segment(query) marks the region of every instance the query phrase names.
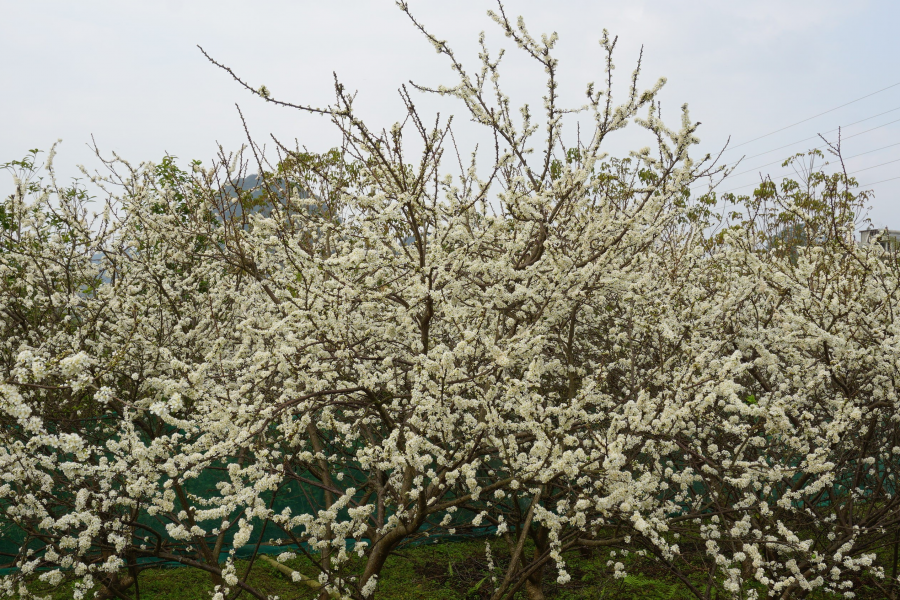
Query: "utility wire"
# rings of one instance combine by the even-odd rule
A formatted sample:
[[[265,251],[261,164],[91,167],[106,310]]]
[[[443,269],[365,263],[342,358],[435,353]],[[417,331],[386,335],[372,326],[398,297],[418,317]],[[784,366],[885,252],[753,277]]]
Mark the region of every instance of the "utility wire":
[[[896,143],[892,144],[871,150],[859,153],[849,157],[848,157],[843,160],[848,160],[867,154],[878,151],[895,146],[900,145],[900,141]]]
[[[870,186],[889,181],[900,179],[900,176],[896,177],[894,177],[875,182],[871,182],[866,184],[861,184],[860,187],[866,187]]]
[[[734,174],[730,174],[725,178],[735,178],[745,174],[753,172],[765,167],[785,162],[781,159],[774,161]],[[895,123],[900,122],[900,119],[896,119],[887,123],[853,134],[853,135],[842,138],[842,142],[848,140]],[[693,190],[700,189],[704,187],[704,184],[690,188]],[[815,150],[820,150],[827,147],[823,145],[812,148]],[[853,156],[855,157],[861,155],[859,154]],[[882,148],[890,147],[889,145]],[[872,150],[871,152],[876,150]],[[819,136],[812,136],[817,137]],[[814,138],[807,138],[812,139]]]
[[[859,169],[848,174],[848,176],[856,175],[856,174],[892,163],[900,162],[900,158],[898,158],[876,165]],[[754,183],[746,184],[732,188],[720,193],[724,194],[747,187],[759,185],[759,183],[755,182]],[[785,173],[778,176],[774,179],[781,179],[791,174],[789,173]],[[872,152],[876,150],[871,151],[855,155],[854,156],[858,156]],[[881,183],[884,181],[890,181],[891,179],[881,181],[866,185],[872,185],[875,183]],[[892,146],[899,145],[897,144],[892,144]],[[900,179],[899,177],[892,179]],[[848,160],[853,157],[848,157]]]
[[[737,177],[741,175],[753,172],[765,167],[783,163],[785,161],[781,159],[738,173],[728,177]],[[896,143],[883,147],[854,155],[850,157],[846,157],[845,160],[849,160],[858,156],[897,145]],[[820,150],[826,147],[824,146],[821,146],[814,148]],[[854,135],[849,137],[855,137]]]
[[[856,170],[848,175],[854,175],[858,173],[872,169],[892,163],[900,162],[900,158],[892,160],[876,165]]]
[[[763,135],[752,139],[725,150],[726,152],[762,139],[791,128],[837,110],[895,87],[900,85],[900,81],[891,85],[851,101],[807,118]]]
[[[818,134],[817,134],[776,148],[747,157],[743,157],[742,160],[747,160],[768,154],[800,143],[814,139],[818,139]],[[900,106],[896,108],[877,114],[831,130],[824,132],[823,135],[835,132],[842,128],[850,127],[860,123],[895,111],[900,110]]]

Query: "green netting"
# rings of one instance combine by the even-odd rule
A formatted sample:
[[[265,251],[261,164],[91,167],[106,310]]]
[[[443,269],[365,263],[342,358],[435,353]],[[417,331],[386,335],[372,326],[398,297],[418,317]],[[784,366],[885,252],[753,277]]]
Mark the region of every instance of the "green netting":
[[[264,492],[259,497],[278,514],[288,507],[293,515],[314,513],[324,505],[324,491],[317,486],[289,479],[275,492]],[[258,544],[260,554],[277,554],[291,550],[298,551],[301,547],[291,541],[279,527],[255,517],[252,521],[253,527],[253,536],[248,544],[235,550],[237,558],[247,558],[255,552]],[[185,493],[201,500],[194,503],[195,508],[203,508],[208,500],[215,499],[219,494],[217,484],[230,480],[224,464],[214,464],[204,470],[196,477],[185,481],[182,486]],[[26,533],[8,519],[0,517],[0,564],[9,563],[18,555]],[[496,531],[495,527],[481,527],[461,534],[429,533],[426,525],[422,530],[428,536],[409,541],[404,545],[409,546],[432,542],[471,538],[486,535]],[[138,529],[152,537],[148,529],[155,531],[167,540],[165,525],[171,522],[164,516],[152,515],[143,509],[136,521],[145,529]],[[237,527],[233,527],[224,538],[220,560],[224,560],[231,550]],[[182,565],[176,562],[149,557],[137,558],[138,563],[177,567]],[[466,511],[462,510],[454,515],[453,524],[466,522]],[[216,526],[215,520],[200,523],[206,530]],[[175,500],[175,515],[184,508],[179,498]],[[208,536],[206,541],[211,548],[215,543],[215,536]],[[195,552],[179,552],[183,557],[195,557]],[[345,478],[360,474],[344,470]],[[0,574],[11,572],[13,568],[1,568]],[[301,473],[307,480],[312,479],[312,473]],[[35,543],[30,546],[38,552],[40,544]],[[270,540],[280,540],[280,545],[271,545]],[[229,519],[233,524],[237,516],[235,512]],[[348,550],[356,541],[348,539]],[[167,480],[161,479],[158,484],[161,488]]]

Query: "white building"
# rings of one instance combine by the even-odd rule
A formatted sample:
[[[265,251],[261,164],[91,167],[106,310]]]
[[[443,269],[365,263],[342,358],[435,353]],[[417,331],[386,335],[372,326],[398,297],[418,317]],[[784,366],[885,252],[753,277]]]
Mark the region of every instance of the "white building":
[[[866,245],[878,243],[886,250],[895,250],[900,249],[900,231],[896,230],[891,230],[886,227],[882,229],[874,228],[860,231],[860,245]]]

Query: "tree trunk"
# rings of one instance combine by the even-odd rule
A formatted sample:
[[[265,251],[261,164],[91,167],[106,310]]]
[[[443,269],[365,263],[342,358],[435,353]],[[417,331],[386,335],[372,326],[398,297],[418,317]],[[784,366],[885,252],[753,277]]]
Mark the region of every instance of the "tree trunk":
[[[543,592],[543,577],[544,565],[541,566],[528,576],[525,585],[525,589],[528,600],[545,600],[545,596]],[[542,556],[547,550],[549,546],[548,542],[549,530],[545,527],[539,526],[534,536],[535,548],[533,560],[540,560]]]
[[[110,584],[102,586],[96,597],[99,600],[108,600],[119,597],[135,582],[135,579],[129,575],[121,578],[116,574],[114,574],[111,579]]]
[[[401,524],[399,527],[386,534],[383,538],[375,543],[373,549],[366,562],[364,572],[360,580],[360,585],[364,586],[373,575],[380,575],[381,570],[394,548],[407,534],[407,527]]]

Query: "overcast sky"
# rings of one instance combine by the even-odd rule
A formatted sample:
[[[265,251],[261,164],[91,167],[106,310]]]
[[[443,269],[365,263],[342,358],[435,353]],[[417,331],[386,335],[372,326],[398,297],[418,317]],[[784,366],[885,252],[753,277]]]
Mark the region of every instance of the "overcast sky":
[[[233,151],[246,140],[235,105],[239,103],[254,137],[264,141],[270,133],[319,151],[333,146],[338,138],[326,119],[268,105],[248,93],[200,54],[198,44],[256,86],[264,84],[281,100],[324,106],[332,97],[333,72],[358,94],[356,105],[372,125],[387,126],[404,116],[396,88],[409,80],[432,85],[454,83],[447,65],[390,0],[322,1],[246,1],[0,0],[4,25],[0,40],[2,93],[0,97],[0,162],[21,157],[30,148],[45,149],[62,137],[56,167],[65,177],[77,174],[76,165],[99,166],[87,146],[93,136],[102,152],[115,152],[132,161],[159,160],[165,153],[210,162],[219,143]],[[762,166],[818,144],[812,139],[753,158],[770,150],[843,127],[845,157],[849,171],[876,194],[871,215],[875,225],[900,228],[900,87],[900,42],[900,3],[895,0],[706,0],[550,1],[508,0],[507,13],[524,17],[533,34],[557,31],[563,99],[580,105],[585,82],[601,78],[602,59],[597,42],[604,27],[619,38],[616,73],[623,84],[644,47],[643,82],[647,87],[663,75],[669,80],[661,96],[665,120],[676,126],[679,106],[688,102],[693,120],[702,121],[700,154],[720,149],[730,137],[732,147],[873,93],[857,102],[728,151],[728,161],[747,156],[737,172],[750,171],[722,185],[722,190],[751,191],[761,172],[779,175],[785,171],[778,164]],[[487,31],[489,46],[511,51],[503,74],[513,101],[540,101],[542,72],[516,54],[485,14],[495,3],[475,0],[409,0],[416,16],[474,67],[479,31]],[[463,117],[460,106],[449,100],[421,98],[420,108]],[[613,140],[610,151],[620,155],[644,145],[630,133]],[[463,143],[475,143],[478,134],[459,125]],[[0,192],[8,191],[9,180],[1,179]]]

